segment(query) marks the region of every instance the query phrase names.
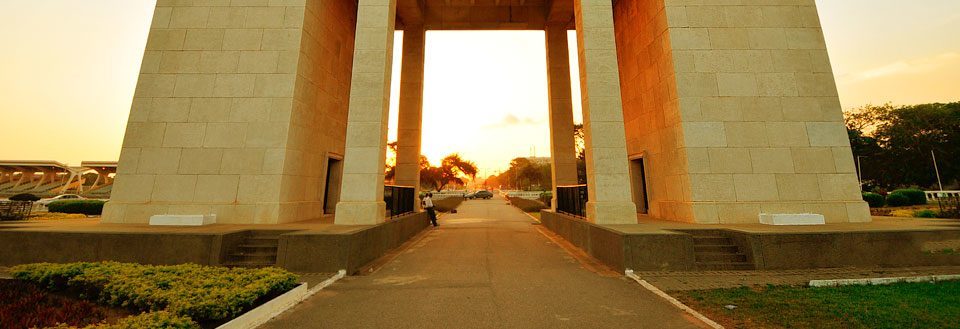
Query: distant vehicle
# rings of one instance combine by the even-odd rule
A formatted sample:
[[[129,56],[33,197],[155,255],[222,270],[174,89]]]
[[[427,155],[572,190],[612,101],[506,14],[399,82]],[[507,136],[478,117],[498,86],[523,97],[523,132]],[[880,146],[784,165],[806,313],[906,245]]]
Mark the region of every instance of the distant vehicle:
[[[86,199],[78,195],[74,194],[63,194],[50,198],[46,198],[36,202],[38,205],[46,206],[53,202],[57,201],[70,200],[81,200]]]
[[[467,198],[470,199],[490,199],[493,197],[493,193],[490,192],[485,190],[481,190],[470,194],[468,194]]]

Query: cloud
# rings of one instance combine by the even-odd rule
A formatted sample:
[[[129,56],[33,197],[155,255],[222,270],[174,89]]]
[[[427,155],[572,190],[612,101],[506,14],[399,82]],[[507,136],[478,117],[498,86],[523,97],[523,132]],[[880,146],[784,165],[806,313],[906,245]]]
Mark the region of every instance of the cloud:
[[[498,122],[485,126],[485,128],[502,128],[512,126],[535,125],[540,124],[545,121],[541,119],[535,119],[530,117],[526,117],[520,118],[515,115],[511,114],[507,114]]]
[[[844,84],[849,84],[886,77],[902,75],[906,75],[925,74],[955,63],[960,62],[960,54],[953,52],[949,52],[933,56],[918,58],[911,60],[894,62],[889,64],[849,75],[840,82]]]

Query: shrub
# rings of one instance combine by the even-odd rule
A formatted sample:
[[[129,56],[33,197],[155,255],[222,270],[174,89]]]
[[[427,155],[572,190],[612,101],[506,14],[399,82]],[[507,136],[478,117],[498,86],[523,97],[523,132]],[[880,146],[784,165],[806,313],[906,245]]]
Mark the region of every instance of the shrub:
[[[54,201],[47,205],[48,212],[73,214],[96,215],[101,215],[105,201],[99,200],[65,200],[61,201]]]
[[[131,316],[121,319],[114,324],[108,324],[102,323],[83,327],[83,329],[162,329],[166,328],[185,329],[198,329],[201,327],[189,318],[175,315],[164,311],[142,313],[135,316]],[[78,329],[78,328],[62,324],[49,329]]]
[[[12,268],[11,273],[15,278],[37,283],[55,290],[74,290],[96,299],[103,304],[123,307],[143,311],[157,311],[164,310],[178,316],[185,316],[200,322],[230,319],[255,306],[259,299],[285,292],[296,286],[297,276],[284,270],[276,268],[246,269],[204,266],[190,264],[167,266],[157,266],[112,262],[78,263],[59,264],[41,263],[21,265]]]
[[[893,207],[907,206],[911,205],[909,197],[903,194],[899,193],[892,193],[887,195],[886,200],[886,205]]]
[[[508,197],[510,203],[525,212],[537,212],[548,207],[545,204],[539,201],[520,198],[514,197]]]
[[[928,209],[917,211],[914,213],[914,217],[921,218],[937,218],[938,213],[934,211],[929,209]]]
[[[868,203],[870,208],[876,208],[883,207],[885,203],[884,197],[880,194],[869,192],[863,192],[862,195],[863,199]]]
[[[927,204],[926,196],[924,191],[917,189],[899,189],[892,192],[893,193],[898,193],[903,195],[909,198],[910,205],[922,205]]]
[[[17,280],[0,280],[0,328],[42,328],[63,323],[67,323],[80,326],[98,323],[108,317],[109,309],[84,300],[71,298],[47,292],[31,283]]]
[[[22,194],[17,194],[10,197],[9,200],[12,201],[29,201],[33,202],[38,201],[42,198],[33,194],[27,193],[20,193]]]

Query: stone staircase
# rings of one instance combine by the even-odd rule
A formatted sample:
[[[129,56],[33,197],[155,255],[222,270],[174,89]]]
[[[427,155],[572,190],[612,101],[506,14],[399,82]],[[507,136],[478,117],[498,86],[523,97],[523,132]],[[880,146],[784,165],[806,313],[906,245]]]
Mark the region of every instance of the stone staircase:
[[[748,257],[735,242],[732,238],[722,235],[721,231],[711,230],[700,230],[696,231],[685,231],[693,236],[694,240],[694,251],[696,266],[697,270],[753,270],[755,267]]]
[[[249,231],[247,236],[241,242],[228,252],[226,261],[221,264],[222,266],[233,267],[256,268],[268,267],[276,265],[280,234],[287,232],[285,231]]]

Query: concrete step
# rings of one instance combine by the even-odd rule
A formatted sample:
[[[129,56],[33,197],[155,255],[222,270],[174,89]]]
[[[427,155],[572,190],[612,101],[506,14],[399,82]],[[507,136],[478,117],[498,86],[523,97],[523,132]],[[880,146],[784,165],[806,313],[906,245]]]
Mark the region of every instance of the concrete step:
[[[247,251],[256,250],[271,250],[276,251],[278,247],[277,245],[263,244],[256,244],[246,243],[237,246],[237,249],[242,250],[249,250]]]
[[[698,270],[751,270],[755,269],[753,264],[744,262],[697,262],[695,265]]]
[[[741,263],[747,262],[747,256],[741,253],[715,253],[711,252],[709,253],[695,253],[695,258],[697,262],[708,263],[718,262]]]
[[[701,245],[733,245],[732,239],[722,236],[694,236],[694,246]]]
[[[252,261],[234,261],[230,262],[227,262],[220,265],[226,267],[249,268],[261,268],[275,266],[275,263],[260,262]]]
[[[279,240],[279,236],[250,236],[245,239],[246,242],[253,243],[276,244],[278,244]]]
[[[735,253],[739,252],[738,246],[730,244],[726,245],[695,245],[693,250],[697,253],[706,252],[723,253],[721,252],[731,253]]]

